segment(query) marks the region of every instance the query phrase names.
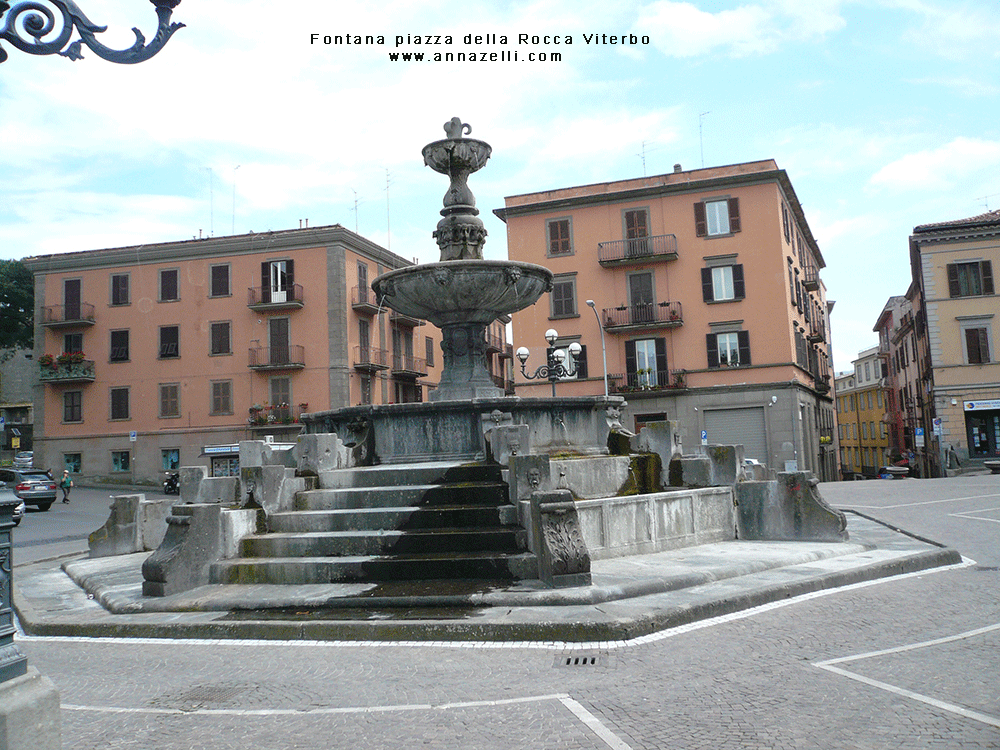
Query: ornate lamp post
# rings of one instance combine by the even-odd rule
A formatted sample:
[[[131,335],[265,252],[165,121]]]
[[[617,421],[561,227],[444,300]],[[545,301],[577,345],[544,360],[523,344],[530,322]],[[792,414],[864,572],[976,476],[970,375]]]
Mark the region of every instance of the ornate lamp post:
[[[105,32],[108,27],[94,24],[72,0],[25,0],[12,4],[4,0],[0,0],[0,41],[6,41],[16,48],[27,53],[38,55],[58,54],[74,60],[82,58],[81,48],[83,44],[100,57],[111,62],[126,64],[134,64],[147,60],[159,52],[176,30],[183,27],[183,23],[170,23],[171,13],[181,0],[150,0],[156,9],[159,22],[156,33],[150,44],[146,45],[144,35],[136,28],[132,28],[137,40],[131,47],[121,50],[112,49],[99,42],[94,34]],[[7,52],[0,45],[0,64],[8,58]],[[81,37],[70,44],[74,28]],[[49,7],[53,5],[60,17]]]
[[[552,387],[552,397],[556,396],[556,383],[562,378],[571,377],[577,373],[577,359],[582,349],[581,345],[575,341],[568,346],[569,356],[569,362],[564,364],[566,357],[566,352],[555,347],[555,343],[558,338],[558,333],[553,329],[548,329],[544,335],[549,345],[546,351],[547,362],[535,370],[534,374],[528,374],[526,370],[526,362],[529,356],[529,350],[525,347],[520,347],[516,352],[516,356],[521,363],[521,371],[523,376],[529,380],[543,378],[548,379]]]

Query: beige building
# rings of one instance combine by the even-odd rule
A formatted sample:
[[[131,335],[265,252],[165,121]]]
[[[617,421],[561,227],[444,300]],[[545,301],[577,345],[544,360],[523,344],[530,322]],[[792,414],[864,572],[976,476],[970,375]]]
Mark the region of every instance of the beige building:
[[[290,440],[298,434],[300,413],[366,403],[383,404],[425,400],[427,389],[435,386],[441,369],[440,332],[435,327],[380,307],[369,284],[380,273],[412,264],[339,225],[33,257],[24,261],[35,274],[35,358],[38,376],[34,399],[34,442],[36,465],[61,470],[64,466],[90,480],[127,484],[157,482],[164,470],[183,465],[208,465],[217,476],[237,471],[237,442],[246,439]],[[499,383],[511,378],[503,324],[490,328],[490,366]]]
[[[780,469],[797,467],[830,479],[837,477],[829,348],[829,308],[819,271],[825,264],[788,177],[772,159],[722,167],[684,171],[678,164],[672,174],[510,196],[496,212],[507,224],[509,258],[547,266],[555,275],[553,293],[513,317],[513,344],[529,348],[528,375],[546,360],[545,330],[557,330],[559,349],[576,342],[583,347],[579,371],[556,385],[561,396],[609,393],[625,394],[630,405],[626,415],[630,428],[663,418],[681,420],[687,448],[702,442],[744,444],[747,456]],[[516,375],[516,394],[541,397],[551,392],[549,382]]]
[[[997,341],[1000,334],[1000,308],[994,280],[994,270],[1000,260],[1000,210],[965,219],[917,226],[910,238],[910,255],[915,289],[913,295],[918,301],[916,327],[924,330],[927,339],[925,357],[920,355],[918,338],[918,357],[923,367],[921,378],[927,394],[927,416],[931,441],[939,466],[949,469],[978,464],[986,459],[1000,457],[1000,359],[997,355]]]

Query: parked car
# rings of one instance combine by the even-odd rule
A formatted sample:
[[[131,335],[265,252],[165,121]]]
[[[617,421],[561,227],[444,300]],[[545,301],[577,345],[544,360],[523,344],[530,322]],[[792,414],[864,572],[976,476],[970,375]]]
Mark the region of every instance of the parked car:
[[[0,481],[12,486],[16,496],[21,499],[27,504],[36,506],[43,511],[47,511],[56,500],[56,483],[48,473],[39,469],[0,469]]]
[[[33,467],[33,451],[22,451],[15,454],[13,461],[13,467],[16,469],[28,469]]]
[[[9,502],[11,498],[16,498],[13,488],[5,483],[0,482],[0,501],[5,501]],[[21,499],[14,508],[13,515],[13,521],[15,526],[20,523],[25,513],[25,503]]]

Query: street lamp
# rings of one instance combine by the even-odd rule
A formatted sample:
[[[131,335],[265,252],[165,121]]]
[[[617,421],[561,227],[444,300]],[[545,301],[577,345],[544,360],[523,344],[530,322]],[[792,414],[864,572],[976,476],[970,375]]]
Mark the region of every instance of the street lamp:
[[[59,54],[75,61],[82,58],[81,48],[84,44],[99,57],[114,63],[133,64],[147,60],[159,52],[173,34],[186,24],[170,21],[172,11],[182,0],[150,0],[155,7],[159,22],[156,33],[149,45],[145,45],[145,36],[136,28],[132,28],[137,41],[130,47],[122,50],[111,49],[97,40],[95,34],[105,32],[107,27],[93,23],[72,0],[46,0],[62,14],[60,19],[50,8],[35,0],[23,0],[12,5],[6,0],[0,0],[0,41],[5,41],[24,52],[36,55]],[[7,52],[0,46],[0,64],[8,58]],[[81,38],[69,44],[74,28]]]
[[[607,370],[606,349],[604,329],[596,309],[596,305],[594,300],[586,300],[586,303],[593,311],[597,320],[599,329],[601,334],[603,366],[604,370],[604,382],[605,396],[608,397],[608,385]]]
[[[523,376],[529,380],[543,378],[549,379],[552,387],[552,397],[556,396],[555,384],[562,378],[575,376],[578,370],[577,358],[583,349],[578,342],[571,343],[568,348],[569,354],[569,362],[565,364],[566,352],[555,347],[555,343],[558,338],[558,333],[553,329],[548,329],[545,334],[545,338],[549,345],[546,351],[547,362],[535,370],[534,374],[527,374],[526,369],[526,362],[529,356],[529,350],[522,346],[516,352],[516,357],[521,363],[521,371]]]

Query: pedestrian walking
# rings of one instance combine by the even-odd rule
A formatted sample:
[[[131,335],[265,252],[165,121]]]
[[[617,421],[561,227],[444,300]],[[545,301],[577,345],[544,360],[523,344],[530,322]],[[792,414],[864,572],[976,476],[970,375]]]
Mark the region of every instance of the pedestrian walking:
[[[69,497],[71,489],[74,486],[68,468],[63,473],[61,481],[59,482],[59,486],[62,490],[63,494],[62,503],[70,503]]]

